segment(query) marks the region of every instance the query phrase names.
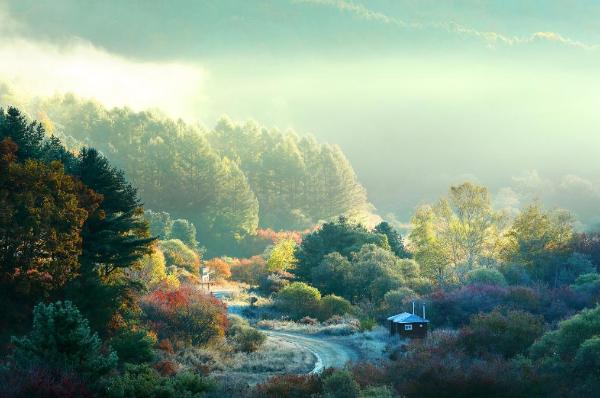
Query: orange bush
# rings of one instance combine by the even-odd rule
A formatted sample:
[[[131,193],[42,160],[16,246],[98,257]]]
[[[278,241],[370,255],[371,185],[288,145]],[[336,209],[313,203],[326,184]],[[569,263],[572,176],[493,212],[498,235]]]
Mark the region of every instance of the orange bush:
[[[302,231],[275,231],[269,228],[265,229],[258,229],[256,233],[257,237],[267,240],[271,241],[272,243],[276,243],[284,239],[291,239],[295,241],[297,245],[301,244],[303,234],[311,231],[308,230]]]
[[[160,375],[165,377],[172,376],[177,373],[179,367],[177,363],[172,361],[167,360],[163,360],[158,362],[154,365],[154,368],[158,371]]]
[[[316,375],[283,375],[281,376],[275,376],[271,378],[264,383],[256,385],[256,389],[260,396],[271,398],[297,398],[315,396],[320,395],[323,391],[323,387],[320,378]]]
[[[248,259],[232,259],[230,268],[233,280],[247,283],[253,285],[257,285],[262,275],[266,274],[266,260],[261,256],[256,255]]]
[[[217,279],[229,279],[232,275],[230,265],[226,261],[221,258],[214,258],[204,262],[205,266],[209,267],[212,272],[213,270]]]
[[[170,340],[167,338],[168,339],[164,339],[159,342],[159,349],[166,352],[170,354],[172,354],[174,353],[174,349],[172,344]]]

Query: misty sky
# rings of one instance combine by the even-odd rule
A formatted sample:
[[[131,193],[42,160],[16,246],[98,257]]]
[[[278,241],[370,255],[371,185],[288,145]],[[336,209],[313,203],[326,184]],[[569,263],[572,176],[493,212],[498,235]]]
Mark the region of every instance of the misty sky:
[[[127,105],[135,109],[158,108],[170,115],[211,126],[224,113],[237,120],[254,119],[262,124],[313,134],[321,140],[339,144],[350,159],[380,214],[394,212],[399,220],[408,220],[416,205],[440,196],[450,184],[468,179],[489,186],[499,207],[518,207],[538,196],[551,206],[559,205],[574,211],[587,226],[600,220],[600,1],[494,0],[490,1],[388,0],[356,1],[329,0],[286,1],[215,0],[209,1],[108,0],[97,2],[82,0],[0,0],[0,79],[20,96],[43,96],[70,91],[84,97],[93,97],[109,106]]]

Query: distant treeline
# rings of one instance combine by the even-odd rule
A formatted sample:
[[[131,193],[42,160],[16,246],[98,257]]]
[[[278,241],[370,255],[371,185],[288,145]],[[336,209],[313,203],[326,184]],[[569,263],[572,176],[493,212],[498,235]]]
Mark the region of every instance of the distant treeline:
[[[214,129],[210,131],[151,112],[134,112],[126,108],[107,109],[95,102],[82,100],[69,95],[38,102],[29,107],[33,117],[42,120],[47,132],[58,136],[73,150],[87,145],[96,148],[116,166],[124,170],[128,179],[138,188],[145,207],[165,211],[177,217],[188,219],[198,227],[198,240],[214,254],[231,253],[232,245],[249,235],[254,234],[257,228],[303,230],[322,220],[329,220],[341,214],[350,215],[366,214],[370,208],[365,190],[360,184],[351,165],[338,147],[319,143],[312,136],[300,137],[291,132],[285,133],[262,127],[255,123],[236,124],[227,119],[220,120]]]

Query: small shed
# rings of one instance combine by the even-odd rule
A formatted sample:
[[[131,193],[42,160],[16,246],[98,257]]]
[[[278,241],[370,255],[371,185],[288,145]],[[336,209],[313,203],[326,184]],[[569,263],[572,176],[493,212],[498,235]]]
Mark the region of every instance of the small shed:
[[[426,319],[413,313],[404,312],[387,318],[389,325],[390,334],[393,335],[397,334],[402,337],[417,338],[423,338],[427,336],[429,320]]]

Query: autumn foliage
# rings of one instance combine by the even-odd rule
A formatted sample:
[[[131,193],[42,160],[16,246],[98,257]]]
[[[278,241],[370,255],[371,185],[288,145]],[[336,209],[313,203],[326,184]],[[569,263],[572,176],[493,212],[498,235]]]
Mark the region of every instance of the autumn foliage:
[[[88,217],[98,206],[103,197],[86,188],[80,181],[64,173],[63,165],[58,162],[47,164],[32,160],[28,160],[22,163],[17,163],[17,145],[8,137],[0,143],[0,247],[0,299],[10,307],[15,309],[14,314],[19,317],[24,313],[30,313],[32,305],[41,297],[48,298],[77,275],[79,267],[79,257],[82,252],[81,230]],[[7,311],[0,318],[0,324],[13,324],[12,311]]]
[[[201,345],[217,337],[223,337],[227,326],[227,310],[226,305],[217,299],[200,291],[196,287],[189,285],[183,285],[179,288],[170,290],[165,289],[155,291],[142,298],[141,303],[149,326],[156,331],[160,339],[168,338],[183,344]]]
[[[276,243],[282,240],[290,239],[294,241],[299,245],[302,241],[302,236],[303,234],[311,232],[310,230],[300,231],[276,231],[267,227],[266,229],[258,229],[256,232],[257,237],[270,241],[272,243]]]
[[[322,383],[319,377],[315,375],[285,375],[281,376],[275,376],[264,383],[257,386],[256,390],[259,397],[272,398],[299,398],[315,396],[323,392],[323,388]]]
[[[257,255],[246,259],[231,259],[231,271],[233,280],[250,284],[255,285],[259,283],[260,276],[266,274],[266,260],[261,256]]]
[[[212,271],[214,271],[216,279],[226,279],[230,278],[232,274],[230,264],[224,260],[220,258],[214,258],[206,261],[204,264],[207,267]]]

